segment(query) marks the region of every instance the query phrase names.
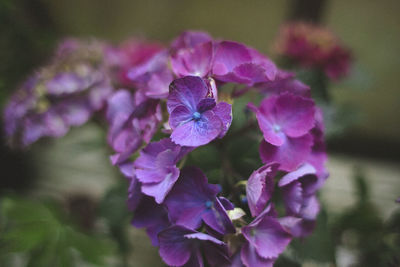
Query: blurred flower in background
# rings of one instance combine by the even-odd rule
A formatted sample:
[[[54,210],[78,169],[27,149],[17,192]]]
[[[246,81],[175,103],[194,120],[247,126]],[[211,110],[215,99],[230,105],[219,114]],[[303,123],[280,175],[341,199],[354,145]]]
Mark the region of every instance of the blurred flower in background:
[[[96,40],[89,40],[85,41],[73,39],[67,39],[60,44],[49,64],[36,71],[12,96],[4,111],[5,131],[13,146],[27,146],[44,136],[59,137],[64,136],[71,126],[79,126],[85,123],[97,111],[103,107],[107,98],[112,91],[111,81],[108,74],[104,56],[106,44]]]
[[[348,75],[350,70],[352,57],[349,49],[343,45],[337,36],[333,32],[328,29],[318,25],[302,22],[292,22],[282,25],[275,44],[275,49],[278,54],[285,57],[293,63],[308,68],[314,68],[321,69],[331,80],[337,80]]]

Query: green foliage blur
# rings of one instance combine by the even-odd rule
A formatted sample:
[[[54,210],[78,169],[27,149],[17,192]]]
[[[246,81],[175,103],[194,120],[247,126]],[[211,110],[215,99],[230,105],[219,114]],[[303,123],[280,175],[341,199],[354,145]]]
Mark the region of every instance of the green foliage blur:
[[[1,219],[0,242],[0,266],[15,266],[46,267],[61,266],[65,267],[82,266],[108,266],[106,259],[114,254],[115,248],[113,243],[108,237],[103,234],[93,233],[86,233],[82,231],[67,218],[62,208],[56,203],[52,201],[37,201],[27,198],[13,196],[1,198],[0,213]]]

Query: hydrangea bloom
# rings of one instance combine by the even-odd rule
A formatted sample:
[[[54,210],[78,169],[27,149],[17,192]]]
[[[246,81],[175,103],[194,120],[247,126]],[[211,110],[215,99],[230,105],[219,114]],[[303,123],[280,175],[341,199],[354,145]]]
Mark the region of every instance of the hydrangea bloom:
[[[113,89],[110,82],[103,54],[107,45],[99,41],[79,41],[75,39],[66,39],[59,47],[49,64],[33,74],[11,98],[4,112],[4,116],[6,133],[12,143],[17,146],[28,146],[44,136],[57,137],[63,136],[71,126],[78,126],[84,123],[97,111],[103,108],[105,101]]]
[[[142,184],[142,192],[149,196],[153,196],[157,203],[162,203],[164,199],[178,178],[180,172],[176,165],[178,161],[182,159],[185,154],[190,151],[190,148],[179,146],[172,142],[168,137],[157,142],[150,143],[141,151],[139,156],[134,163],[136,177]]]
[[[292,238],[291,234],[281,225],[277,219],[272,217],[265,213],[263,213],[251,223],[241,229],[246,240],[241,250],[241,260],[246,267],[271,266],[277,258],[285,249],[290,242]]]
[[[277,39],[276,44],[277,51],[282,55],[303,66],[322,69],[328,77],[332,79],[338,79],[348,74],[351,62],[351,55],[348,49],[344,47],[335,35],[329,30],[319,26],[300,22],[295,23],[289,23],[282,26]]]
[[[183,78],[175,80],[171,85],[167,105],[170,116],[169,123],[173,131],[171,137],[172,141],[180,145],[187,146],[196,146],[205,145],[217,137],[221,137],[225,134],[231,123],[231,107],[228,103],[222,102],[217,104],[214,98],[208,97],[209,90],[206,84],[201,78],[193,76],[188,76]]]
[[[270,162],[276,162],[280,164],[279,168],[286,171],[290,171],[294,169],[307,158],[311,150],[312,142],[312,138],[310,132],[314,125],[315,108],[312,100],[288,93],[285,93],[277,96],[272,96],[263,100],[259,108],[250,107],[255,111],[260,128],[263,133],[264,139],[260,147],[260,154],[262,159],[265,163]]]
[[[167,207],[172,221],[178,224],[194,229],[198,229],[203,221],[214,230],[222,234],[231,233],[235,231],[233,226],[222,203],[216,195],[221,189],[216,185],[208,184],[207,179],[199,169],[195,168],[184,169],[178,182],[165,201]]]
[[[107,115],[107,119],[109,122],[108,141],[109,143],[116,153],[112,157],[112,162],[117,165],[125,163],[136,150],[141,146],[143,142],[149,143],[161,120],[161,111],[158,101],[146,98],[139,92],[133,95],[133,94],[126,90],[118,90],[108,99]]]
[[[73,70],[50,69],[33,76],[14,97],[6,110],[6,128],[10,136],[22,137],[25,145],[44,135],[60,136],[72,125],[79,125],[87,121],[94,111],[102,110],[106,98],[105,119],[108,125],[107,141],[114,152],[110,159],[129,180],[127,207],[133,212],[132,225],[146,230],[154,246],[158,246],[161,258],[170,266],[203,267],[206,261],[209,266],[228,267],[243,267],[272,266],[293,238],[311,234],[319,208],[316,193],[329,175],[325,167],[326,156],[322,113],[310,96],[310,88],[294,78],[294,73],[279,69],[270,59],[251,47],[231,41],[215,40],[206,33],[189,31],[182,34],[172,42],[169,48],[155,43],[139,41],[130,41],[119,46],[102,50],[106,59],[96,64],[82,56],[74,56],[80,44],[73,41],[65,42],[56,53],[55,67],[72,62],[79,62]],[[255,170],[248,163],[244,172],[251,176],[246,180],[241,180],[242,175],[227,155],[247,130],[262,140],[258,150],[264,165]],[[212,153],[219,153],[221,184],[210,184],[205,174],[211,172],[192,166],[191,154],[196,148],[207,144],[216,148]],[[260,94],[261,102],[259,106],[247,105],[256,115],[248,114],[249,123],[242,128],[229,130],[232,123],[232,98],[248,93]],[[222,87],[228,82],[240,85],[228,98]],[[278,212],[273,206],[280,202],[286,209]],[[117,90],[111,92],[111,83],[117,86]],[[72,55],[65,59],[64,54]]]

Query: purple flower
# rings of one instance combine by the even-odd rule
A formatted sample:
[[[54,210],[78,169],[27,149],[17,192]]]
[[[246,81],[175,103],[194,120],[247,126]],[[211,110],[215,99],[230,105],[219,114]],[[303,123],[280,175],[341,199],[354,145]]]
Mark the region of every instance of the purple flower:
[[[302,22],[294,22],[282,26],[276,43],[277,52],[289,59],[294,63],[303,67],[310,67],[322,70],[331,79],[336,80],[347,75],[349,71],[352,59],[351,52],[340,41],[338,37],[333,34],[330,30],[319,26]]]
[[[169,138],[165,138],[157,142],[150,143],[141,151],[139,156],[134,163],[136,177],[142,184],[142,192],[147,195],[154,197],[157,203],[161,204],[177,180],[180,172],[176,165],[178,161],[182,159],[184,155],[192,149],[186,147],[182,147],[173,143]]]
[[[175,225],[159,233],[159,252],[164,262],[171,266],[202,267],[204,266],[202,253],[204,255],[211,266],[226,266],[229,262],[227,247],[225,243],[209,235],[192,230],[183,226]]]
[[[295,73],[284,71],[279,69],[274,80],[261,83],[257,84],[257,89],[261,92],[265,94],[280,94],[286,92],[307,97],[310,97],[310,87],[306,85],[300,81],[295,78]]]
[[[132,225],[138,228],[146,228],[146,231],[151,240],[153,246],[158,246],[158,234],[163,230],[171,226],[166,209],[163,206],[156,203],[152,197],[143,196],[140,201],[140,202],[135,210],[133,219],[132,220]]]
[[[318,180],[320,179],[316,175],[316,170],[311,164],[304,164],[296,170],[287,174],[280,180],[278,184],[282,191],[286,211],[288,215],[302,218],[304,222],[314,222],[320,209],[318,200],[315,194],[321,185]],[[298,228],[296,236],[304,236],[310,233],[310,229],[308,227],[303,230],[299,229]],[[301,227],[301,223],[298,227]]]
[[[217,45],[212,68],[212,77],[223,82],[232,82],[244,84],[251,86],[257,83],[269,81],[274,79],[276,74],[277,69],[273,62],[255,50],[256,49],[249,48],[242,44],[229,41],[222,41]]]
[[[179,50],[171,56],[171,65],[173,70],[176,75],[180,77],[189,76],[193,76],[206,77],[211,71],[211,66],[213,55],[213,44],[211,41],[209,42],[199,44],[192,48],[181,49]]]
[[[221,190],[218,185],[208,184],[207,179],[201,170],[193,167],[194,168],[186,168],[181,171],[181,176],[165,200],[171,220],[175,223],[193,229],[198,229],[201,225],[202,221],[219,233],[223,234],[235,232],[235,230],[220,199],[216,197],[217,193]],[[221,201],[225,202],[226,200]]]
[[[231,105],[224,102],[217,103],[213,97],[208,97],[209,93],[207,85],[200,77],[189,76],[173,81],[170,86],[170,92],[167,103],[167,107],[170,114],[169,123],[173,131],[170,138],[176,143],[183,146],[196,146],[205,145],[217,137],[222,137],[228,129],[232,121],[231,110]]]
[[[113,164],[119,165],[126,162],[135,151],[140,148],[143,142],[148,143],[155,132],[161,120],[161,112],[159,104],[157,100],[149,99],[143,96],[140,92],[136,92],[134,95],[126,90],[120,90],[112,95],[108,102],[107,115],[107,119],[109,123],[108,140],[109,143],[116,153],[111,158]]]
[[[283,95],[273,96],[264,99],[258,109],[253,106],[250,107],[255,111],[259,126],[263,133],[264,139],[260,147],[260,154],[264,163],[274,161],[280,164],[280,169],[287,171],[295,169],[298,165],[306,160],[310,152],[312,144],[312,139],[309,132],[315,124],[314,116],[315,112],[314,101],[288,93],[284,93]]]
[[[172,48],[173,53],[181,49],[189,49],[201,44],[211,41],[212,41],[212,38],[208,33],[199,31],[185,31],[174,40],[171,45],[171,50]]]
[[[172,72],[169,70],[168,65],[169,56],[166,50],[162,50],[141,64],[130,68],[127,74],[128,79],[147,97],[157,99],[164,98],[168,96],[168,85],[172,82],[173,78]]]
[[[43,67],[28,79],[11,98],[4,112],[6,133],[12,144],[18,146],[28,146],[42,137],[60,137],[66,134],[71,126],[79,126],[88,121],[93,114],[103,108],[107,98],[113,91],[103,57],[103,52],[106,44],[96,41],[87,42],[69,39],[60,45],[49,64]]]
[[[273,264],[277,258],[285,249],[290,242],[292,238],[289,232],[281,225],[277,219],[270,216],[266,213],[261,213],[252,223],[242,228],[242,233],[246,240],[241,249],[241,260],[246,267],[256,267],[273,266]]]
[[[271,199],[274,187],[274,179],[276,172],[278,168],[278,164],[271,164],[265,165],[260,168],[252,173],[248,180],[246,190],[246,195],[248,203],[252,216],[255,217],[259,215],[265,208],[267,204],[267,202]]]
[[[144,64],[154,57],[154,56],[165,48],[160,44],[155,42],[151,42],[141,39],[131,38],[124,42],[120,45],[116,47],[109,47],[106,51],[106,59],[107,63],[112,70],[112,74],[114,82],[123,87],[131,87],[136,85],[128,78],[129,71],[133,68]]]

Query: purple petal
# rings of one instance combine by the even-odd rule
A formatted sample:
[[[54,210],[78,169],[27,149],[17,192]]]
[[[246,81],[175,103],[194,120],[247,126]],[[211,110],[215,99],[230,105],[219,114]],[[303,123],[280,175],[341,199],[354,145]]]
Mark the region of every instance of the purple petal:
[[[172,74],[168,69],[157,72],[151,74],[149,79],[145,85],[142,85],[140,89],[144,91],[145,95],[150,98],[157,99],[162,99],[167,97],[169,92],[169,86],[172,81],[173,81],[173,76]]]
[[[227,199],[228,198],[222,197],[218,197],[218,198],[222,205],[225,210],[233,210],[235,208],[234,204]]]
[[[201,114],[201,118],[197,121],[195,120],[182,124],[173,130],[171,137],[172,141],[182,146],[199,146],[204,145],[210,142],[214,139],[221,133],[222,129],[222,123],[218,116],[211,111],[207,111]]]
[[[211,65],[213,53],[213,46],[212,41],[200,44],[192,48],[180,50],[172,56],[171,61],[172,69],[176,75],[181,77],[186,76],[194,76],[205,77],[211,70]]]
[[[262,167],[252,173],[248,180],[246,190],[246,195],[251,213],[253,217],[257,216],[265,209],[267,202],[271,199],[274,186],[274,177],[278,168],[278,164],[269,164]]]
[[[130,183],[128,191],[128,198],[127,202],[128,208],[130,211],[134,211],[138,206],[143,196],[142,192],[141,194],[141,189],[140,184],[137,180],[137,179],[133,177],[133,178],[130,179]]]
[[[267,259],[260,257],[256,251],[255,247],[248,243],[246,243],[242,246],[241,253],[241,257],[240,257],[245,267],[273,267],[273,263],[275,262],[275,259]],[[242,265],[237,265],[240,266]]]
[[[211,207],[206,211],[202,214],[202,218],[205,223],[214,230],[220,233],[221,234],[234,233],[235,229],[232,222],[229,217],[225,209],[222,205],[218,198],[215,198],[215,200]]]
[[[320,207],[319,202],[316,196],[315,195],[305,199],[303,206],[300,212],[302,218],[306,219],[307,220],[315,220],[320,210]]]
[[[302,163],[307,159],[310,153],[311,148],[312,144],[312,139],[311,135],[307,134],[303,136],[298,138],[287,138],[283,145],[279,147],[270,144],[263,140],[260,145],[260,155],[262,160],[265,164],[273,162],[276,162],[280,164],[279,170],[289,171],[293,171]]]
[[[216,106],[216,102],[214,98],[203,98],[198,104],[196,108],[197,111],[201,113],[212,109]]]
[[[134,216],[131,222],[133,226],[140,228],[147,228],[147,232],[154,246],[158,246],[158,238],[157,236],[159,232],[165,229],[170,226],[170,221],[169,223],[168,215],[164,207],[155,203],[154,199],[147,197],[143,197],[140,203],[135,211]]]
[[[186,77],[174,80],[171,84],[167,104],[168,112],[170,113],[178,106],[182,105],[186,106],[190,110],[195,112],[197,105],[200,101],[202,99],[206,97],[208,90],[207,86],[201,77],[188,76]]]
[[[264,216],[260,219],[255,221],[249,225],[242,228],[242,232],[244,236],[250,244],[250,246],[254,246],[256,251],[258,255],[266,259],[275,259],[284,251],[286,247],[291,241],[291,237],[289,233],[281,226],[277,220],[268,216]]]
[[[190,110],[185,106],[181,105],[182,106],[177,106],[172,112],[169,119],[169,125],[170,125],[173,130],[181,125],[186,123],[192,120],[193,118],[193,112]]]
[[[278,184],[281,187],[287,185],[292,182],[299,179],[301,177],[311,174],[315,174],[316,172],[315,168],[311,165],[306,163],[307,164],[304,164],[294,171],[291,172],[287,174],[282,177]]]
[[[265,75],[268,80],[274,80],[278,72],[278,70],[276,66],[272,61],[262,54],[255,49],[251,48],[248,48],[249,51],[252,58],[252,63],[255,64],[262,66],[264,70]]]
[[[282,193],[286,210],[289,215],[297,215],[299,214],[302,207],[303,201],[303,191],[301,186],[301,182],[296,181],[282,188]]]
[[[284,93],[278,97],[275,108],[276,114],[274,114],[278,124],[281,126],[282,130],[287,136],[292,137],[298,137],[302,136],[310,131],[314,125],[315,121],[314,120],[315,109],[314,102],[310,99],[305,98],[288,93]]]
[[[314,124],[314,118],[315,110],[313,101],[308,99],[286,93],[284,94],[264,99],[261,104],[256,114],[260,128],[264,135],[265,140],[272,144],[272,145],[281,146],[285,139],[284,134],[290,137],[299,137],[304,135],[310,131]]]
[[[246,46],[235,42],[225,41],[219,43],[217,47],[214,62],[213,69],[213,73],[216,78],[222,81],[227,81],[224,76],[225,76],[232,72],[234,68],[242,64],[251,62],[251,56]]]
[[[276,75],[274,80],[258,84],[257,83],[257,88],[262,92],[266,94],[280,94],[286,92],[292,93],[292,94],[306,97],[310,97],[310,87],[306,85],[300,81],[295,79],[295,74],[290,72],[279,70]]]
[[[229,104],[224,102],[221,102],[216,105],[216,106],[213,110],[213,112],[220,118],[223,127],[221,132],[218,137],[221,138],[226,134],[232,122],[232,105]]]
[[[195,168],[186,168],[181,171],[181,176],[168,196],[165,200],[165,204],[167,207],[172,221],[178,224],[194,229],[198,228],[201,224],[201,216],[207,209],[207,203],[213,204],[216,195],[219,191],[218,186],[207,184],[207,179],[199,169]]]
[[[175,50],[187,48],[192,48],[200,44],[208,42],[212,40],[212,38],[208,33],[199,31],[185,31],[180,35],[172,42],[171,47]]]
[[[164,178],[161,182],[157,183],[148,183],[142,184],[142,192],[147,195],[152,196],[154,197],[157,203],[161,204],[170,191],[177,180],[179,176],[179,169],[175,167],[171,169],[171,171]]]
[[[248,80],[247,84],[249,85],[253,85],[255,83],[264,82],[268,80],[265,73],[265,69],[260,65],[252,63],[245,63],[238,66],[233,69],[233,73],[238,77],[239,77],[244,80]]]
[[[184,237],[187,234],[195,233],[195,231],[190,230],[180,226],[173,226],[160,232],[158,236],[159,238],[159,253],[164,262],[171,266],[182,266],[189,261],[190,258],[193,251],[190,240]]]

